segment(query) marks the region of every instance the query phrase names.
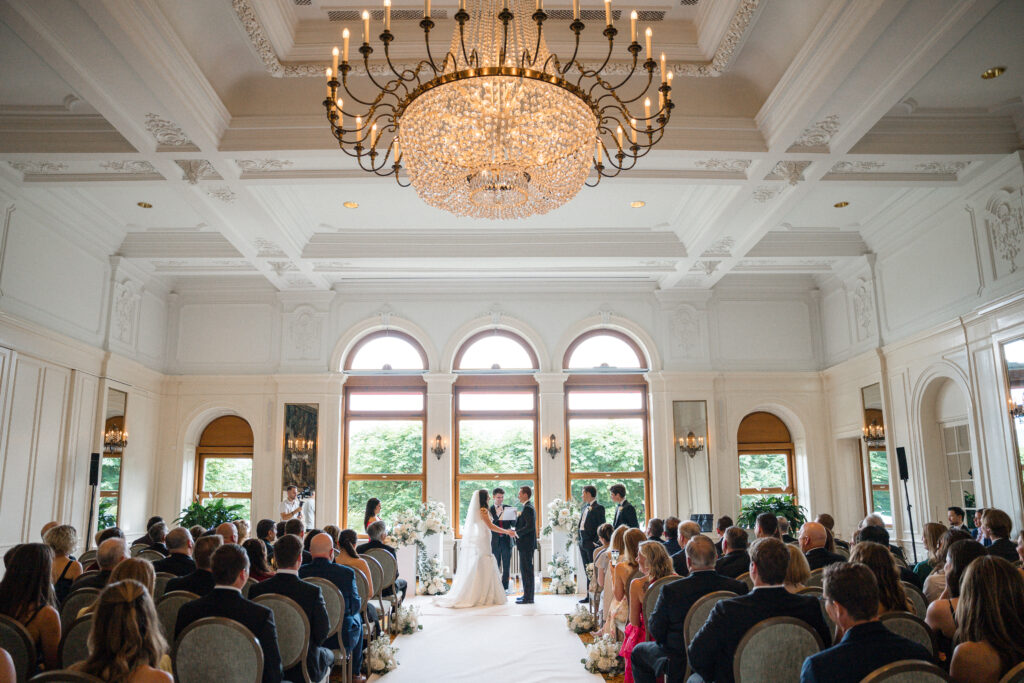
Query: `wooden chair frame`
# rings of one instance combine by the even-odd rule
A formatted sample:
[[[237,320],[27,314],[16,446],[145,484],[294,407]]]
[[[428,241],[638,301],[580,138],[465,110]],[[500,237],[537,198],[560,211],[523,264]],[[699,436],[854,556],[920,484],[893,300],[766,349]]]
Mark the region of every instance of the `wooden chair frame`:
[[[80,617],[76,618],[67,630],[62,632],[61,640],[59,645],[58,656],[62,667],[66,669],[78,662],[69,662],[65,660],[65,650],[68,637],[78,626],[85,623],[89,623],[91,628],[91,623],[93,619],[93,614],[89,613]]]
[[[746,632],[737,646],[733,659],[733,671],[735,683],[743,683],[741,675],[741,664],[743,650],[750,641],[760,633],[778,625],[789,625],[796,626],[805,630],[813,637],[819,652],[825,647],[820,635],[803,620],[792,617],[773,617],[757,623]]]
[[[894,676],[905,673],[920,672],[930,673],[945,681],[953,680],[944,671],[933,663],[922,660],[901,660],[889,664],[877,669],[864,678],[860,683],[882,683]]]
[[[16,671],[16,677],[18,681],[28,681],[31,673],[35,668],[38,657],[35,644],[26,628],[17,620],[5,615],[0,614],[0,623],[8,626],[22,639],[22,644],[26,651],[28,660],[25,669],[21,671]]]
[[[174,642],[172,654],[172,666],[175,682],[181,681],[177,661],[177,652],[182,642],[194,631],[207,625],[217,625],[234,630],[244,635],[247,642],[252,646],[252,650],[257,662],[256,673],[252,683],[261,683],[264,664],[263,654],[258,640],[248,629],[238,622],[224,617],[204,617],[188,625]],[[182,593],[185,591],[176,591],[172,593]],[[233,653],[233,655],[240,655],[244,653]]]

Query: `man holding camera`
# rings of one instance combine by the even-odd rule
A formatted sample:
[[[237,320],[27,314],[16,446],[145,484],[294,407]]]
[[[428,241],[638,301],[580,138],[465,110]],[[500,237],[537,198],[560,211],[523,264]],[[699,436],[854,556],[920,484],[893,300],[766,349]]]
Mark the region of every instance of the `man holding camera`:
[[[285,521],[296,518],[302,519],[305,529],[315,528],[315,493],[307,487],[303,492],[301,499],[296,485],[290,485],[285,488],[286,497],[280,504],[279,508],[280,518]]]

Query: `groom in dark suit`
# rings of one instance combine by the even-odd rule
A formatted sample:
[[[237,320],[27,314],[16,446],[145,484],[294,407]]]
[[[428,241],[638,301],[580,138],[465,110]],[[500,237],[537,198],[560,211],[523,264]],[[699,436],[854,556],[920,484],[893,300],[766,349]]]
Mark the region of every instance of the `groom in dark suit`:
[[[617,505],[613,521],[613,527],[617,529],[621,524],[631,528],[638,528],[639,526],[636,511],[633,505],[626,500],[626,489],[624,485],[620,484],[615,484],[609,487],[609,492],[613,501]]]
[[[578,542],[584,566],[592,563],[594,550],[599,546],[597,530],[605,521],[605,509],[596,501],[597,491],[596,486],[588,485],[583,487],[582,496],[583,505],[578,535]],[[589,576],[587,586],[587,596],[579,602],[589,603]]]
[[[516,604],[534,604],[534,558],[537,545],[536,524],[536,512],[531,501],[532,491],[531,486],[522,486],[518,492],[519,499],[523,506],[516,521],[514,529],[516,533],[516,544],[520,560],[520,570],[522,577],[524,594],[516,600]]]
[[[491,550],[497,561],[502,575],[502,584],[505,590],[508,590],[510,568],[512,548],[512,536],[491,532]],[[501,488],[495,488],[492,492],[494,502],[488,510],[493,524],[504,529],[512,529],[516,522],[501,520],[503,510],[507,507],[503,503],[505,491]]]

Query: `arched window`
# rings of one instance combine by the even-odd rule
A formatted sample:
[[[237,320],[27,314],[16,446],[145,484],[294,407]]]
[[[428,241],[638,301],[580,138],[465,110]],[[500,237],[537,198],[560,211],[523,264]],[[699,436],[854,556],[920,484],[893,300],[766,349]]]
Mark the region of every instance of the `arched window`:
[[[253,455],[253,432],[248,422],[238,416],[225,416],[216,419],[205,428],[200,438],[196,452],[196,469],[195,496],[203,502],[216,498],[224,498],[227,504],[242,504],[245,510],[238,516],[249,520],[251,513]]]
[[[539,369],[536,354],[523,339],[509,332],[497,330],[483,332],[468,339],[456,354],[454,366],[458,377],[454,389],[454,444],[455,482],[456,534],[461,535],[460,527],[474,490],[482,488],[492,490],[498,486],[506,491],[505,504],[518,505],[516,493],[521,486],[528,485],[535,489],[537,484],[538,402],[537,383],[531,375]]]
[[[639,521],[645,520],[650,493],[649,472],[649,425],[647,384],[641,373],[648,368],[644,354],[635,342],[624,334],[610,330],[594,330],[578,337],[568,348],[563,359],[563,368],[573,374],[565,384],[567,459],[567,493],[579,501],[584,485],[596,485],[601,501],[611,504],[608,488],[620,483],[626,490],[626,498],[636,507]]]
[[[397,331],[381,331],[364,336],[350,351],[343,367],[350,376],[345,383],[343,404],[344,440],[342,495],[342,518],[348,528],[364,533],[363,519],[367,500],[375,497],[383,502],[382,516],[389,518],[396,512],[417,506],[425,499],[425,467],[426,385],[420,375],[427,369],[426,353],[413,337]]]
[[[744,417],[739,426],[737,438],[739,462],[739,478],[741,506],[746,505],[760,497],[772,495],[790,495],[796,500],[794,457],[794,448],[789,430],[781,419],[769,412],[753,412]]]

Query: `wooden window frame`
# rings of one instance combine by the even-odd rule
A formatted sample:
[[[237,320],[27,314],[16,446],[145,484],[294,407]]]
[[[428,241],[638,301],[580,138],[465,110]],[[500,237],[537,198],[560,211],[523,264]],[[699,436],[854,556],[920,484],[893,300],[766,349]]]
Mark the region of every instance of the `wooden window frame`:
[[[421,344],[413,337],[407,333],[395,330],[380,330],[366,335],[358,340],[347,354],[343,366],[343,371],[352,371],[351,364],[357,354],[365,345],[379,338],[392,337],[408,342],[418,353],[422,361],[423,367],[410,369],[395,368],[394,372],[426,372],[429,368],[428,358]],[[375,370],[357,370],[352,372],[378,372],[385,373],[390,372],[380,369]]]
[[[862,439],[861,443],[862,471],[865,511],[866,516],[874,513],[874,492],[880,491],[890,492],[890,504],[892,503],[891,468],[889,466],[889,481],[884,484],[876,484],[872,482],[870,456],[871,452],[882,452],[886,453],[887,468],[889,463],[889,453],[887,448],[884,450],[867,446]],[[885,525],[889,530],[894,526],[891,522]],[[895,520],[895,509],[892,515]]]
[[[603,329],[594,329],[580,335],[568,346],[563,356],[563,369],[575,372],[583,372],[592,371],[597,368],[570,368],[569,361],[576,348],[581,344],[591,338],[599,336],[609,336],[625,342],[636,354],[640,365],[636,368],[620,368],[621,370],[628,371],[632,373],[649,371],[649,365],[646,355],[636,341],[624,333],[615,330]]]
[[[509,338],[521,346],[526,352],[532,364],[532,368],[504,368],[500,370],[512,373],[539,372],[539,361],[535,351],[529,343],[519,335],[511,331],[500,329],[489,329],[476,333],[464,341],[454,357],[453,368],[455,372],[480,373],[481,369],[464,369],[460,367],[464,356],[467,350],[478,341],[487,337],[499,336]],[[484,368],[482,372],[488,372]]]
[[[254,449],[247,450],[242,447],[234,446],[198,446],[196,453],[196,463],[194,489],[195,500],[201,501],[212,498],[221,498],[244,499],[252,500],[252,491],[208,491],[203,489],[205,464],[208,459],[247,459],[254,462]]]
[[[748,443],[740,444],[738,448],[738,466],[742,456],[747,455],[780,454],[786,454],[787,474],[788,486],[784,488],[776,487],[770,487],[762,489],[739,488],[739,495],[773,495],[780,496],[785,495],[792,496],[794,504],[798,504],[798,496],[795,481],[795,455],[793,442],[787,443]]]

